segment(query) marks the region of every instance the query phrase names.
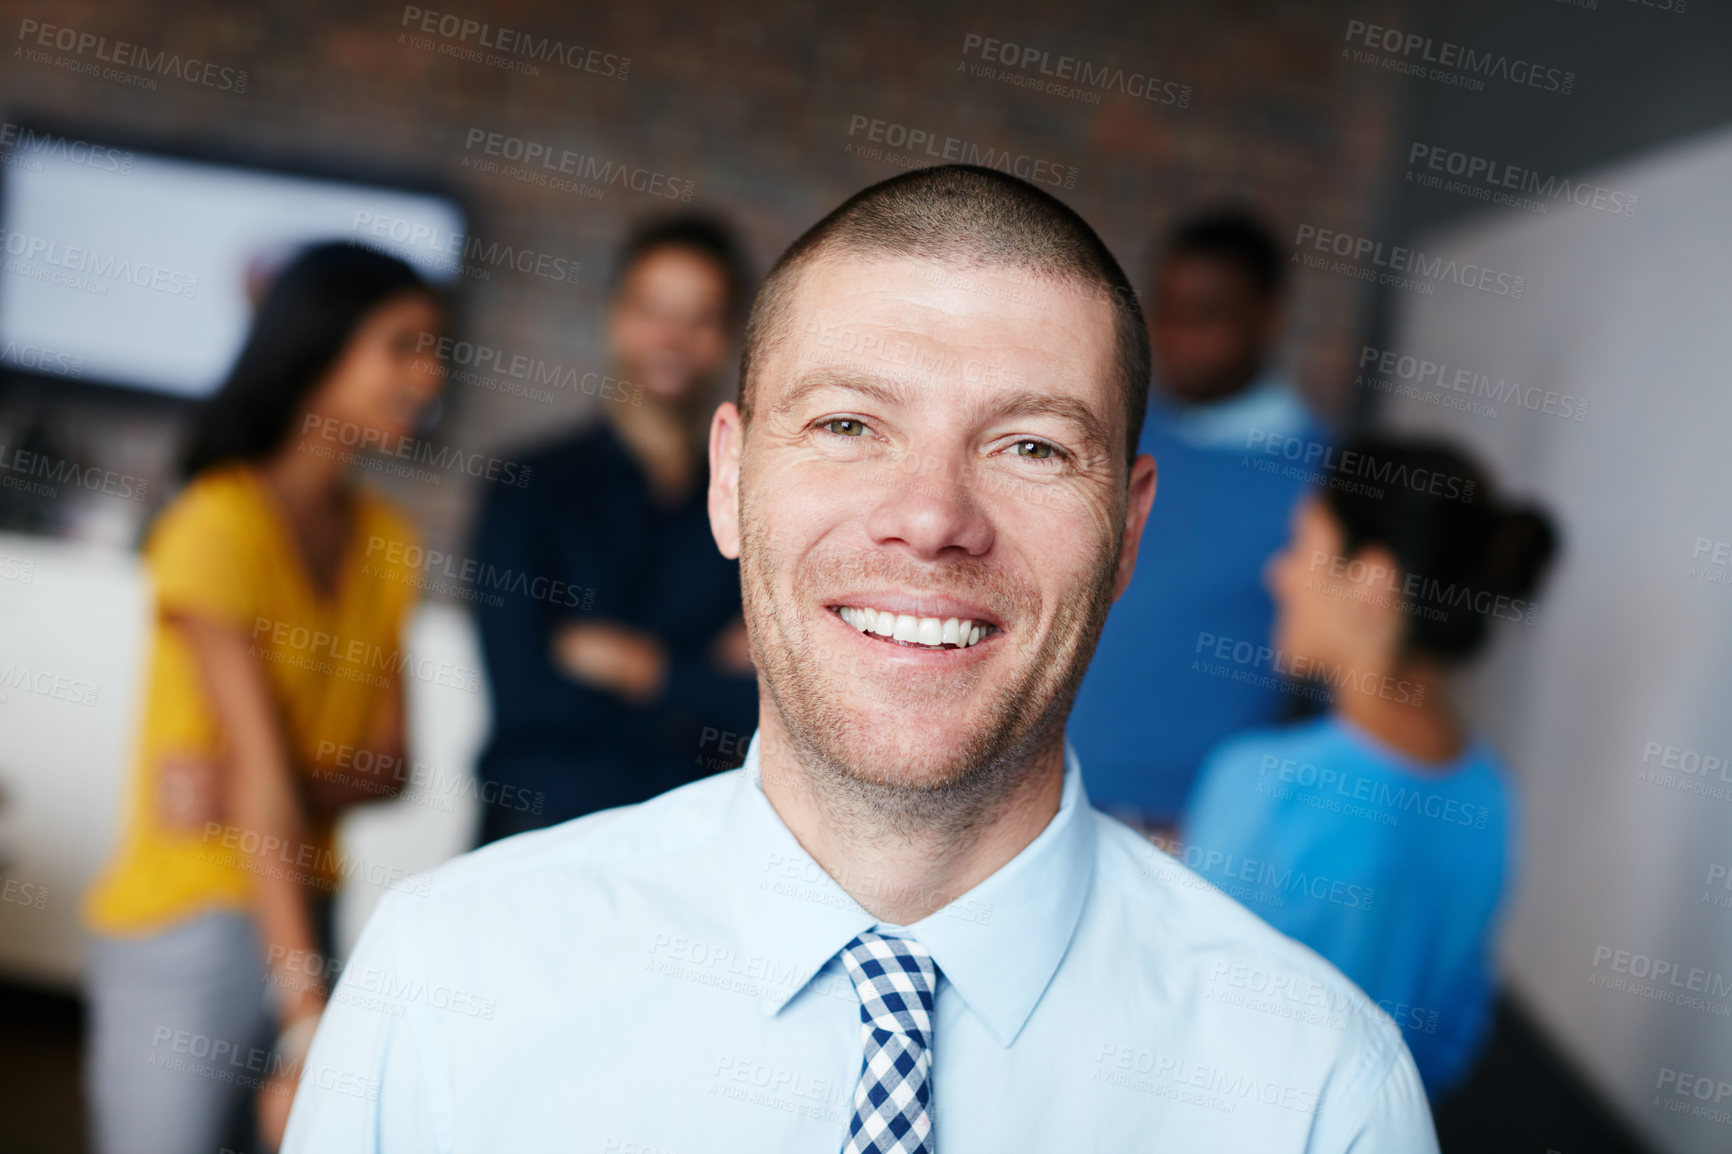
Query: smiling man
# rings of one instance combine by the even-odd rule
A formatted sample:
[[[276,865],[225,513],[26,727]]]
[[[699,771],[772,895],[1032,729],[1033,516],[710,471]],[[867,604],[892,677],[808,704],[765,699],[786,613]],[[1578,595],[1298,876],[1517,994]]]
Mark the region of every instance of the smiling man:
[[[987,169],[951,166],[903,174],[857,194],[801,238],[776,264],[752,308],[738,406],[722,405],[712,422],[710,518],[720,551],[738,559],[762,710],[744,768],[632,806],[511,839],[442,867],[425,893],[392,893],[368,926],[337,987],[304,1070],[286,1145],[292,1151],[570,1150],[635,1152],[1140,1150],[1426,1152],[1436,1149],[1423,1089],[1396,1027],[1343,976],[1088,804],[1064,721],[1110,604],[1129,583],[1155,486],[1155,462],[1135,455],[1149,370],[1144,323],[1121,269],[1082,219],[1035,187]],[[1267,883],[1250,860],[1225,871]]]

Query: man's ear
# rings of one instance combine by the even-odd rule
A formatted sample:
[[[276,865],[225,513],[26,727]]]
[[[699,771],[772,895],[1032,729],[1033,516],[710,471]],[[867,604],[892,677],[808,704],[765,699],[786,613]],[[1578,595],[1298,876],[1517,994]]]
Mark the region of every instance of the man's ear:
[[[1121,596],[1131,581],[1139,551],[1141,538],[1155,495],[1157,484],[1157,465],[1153,457],[1147,454],[1140,454],[1132,461],[1128,485],[1128,499],[1117,573],[1112,596],[1115,601]]]
[[[708,447],[710,476],[707,501],[712,533],[721,553],[729,559],[738,559],[740,551],[739,510],[738,490],[744,431],[743,417],[734,403],[725,402],[719,405],[712,419]]]

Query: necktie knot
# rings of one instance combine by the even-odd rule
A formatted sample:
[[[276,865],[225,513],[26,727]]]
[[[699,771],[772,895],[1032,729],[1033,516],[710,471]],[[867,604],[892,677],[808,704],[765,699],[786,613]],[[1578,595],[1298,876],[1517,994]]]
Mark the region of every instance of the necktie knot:
[[[863,1022],[875,1028],[911,1037],[924,1047],[931,1035],[937,976],[937,967],[930,953],[918,942],[909,938],[866,931],[855,937],[841,952],[842,959],[861,1001]]]

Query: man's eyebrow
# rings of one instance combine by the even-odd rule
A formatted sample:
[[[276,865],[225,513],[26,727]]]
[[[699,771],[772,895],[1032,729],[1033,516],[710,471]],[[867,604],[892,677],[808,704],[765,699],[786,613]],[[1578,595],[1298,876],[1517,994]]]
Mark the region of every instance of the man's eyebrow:
[[[904,383],[872,373],[817,370],[796,380],[777,401],[772,411],[779,415],[784,415],[796,408],[814,393],[832,389],[854,392],[886,406],[906,406],[912,403],[912,397]]]
[[[1048,394],[1027,390],[1020,390],[1009,394],[994,406],[994,414],[1001,417],[1054,416],[1078,425],[1084,436],[1095,448],[1107,447],[1111,439],[1105,421],[1086,403],[1071,397]]]

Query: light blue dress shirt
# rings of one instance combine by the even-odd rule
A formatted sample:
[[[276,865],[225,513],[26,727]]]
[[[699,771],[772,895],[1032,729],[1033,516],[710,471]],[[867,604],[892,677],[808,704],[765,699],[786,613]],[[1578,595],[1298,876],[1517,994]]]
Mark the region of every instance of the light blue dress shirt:
[[[651,1154],[842,1150],[862,1056],[859,1002],[836,954],[856,933],[882,925],[804,852],[761,791],[756,738],[744,767],[648,801],[505,840],[441,866],[425,893],[392,892],[370,921],[343,973],[305,1065],[284,1148],[292,1154],[511,1150]],[[1126,827],[1089,806],[1075,757],[1067,748],[1061,809],[1041,834],[993,876],[906,930],[927,947],[940,969],[933,1043],[934,1139],[942,1154],[1173,1150],[1425,1154],[1437,1149],[1422,1084],[1395,1024],[1325,960],[1275,931]],[[845,878],[854,891],[869,895],[881,878]]]

